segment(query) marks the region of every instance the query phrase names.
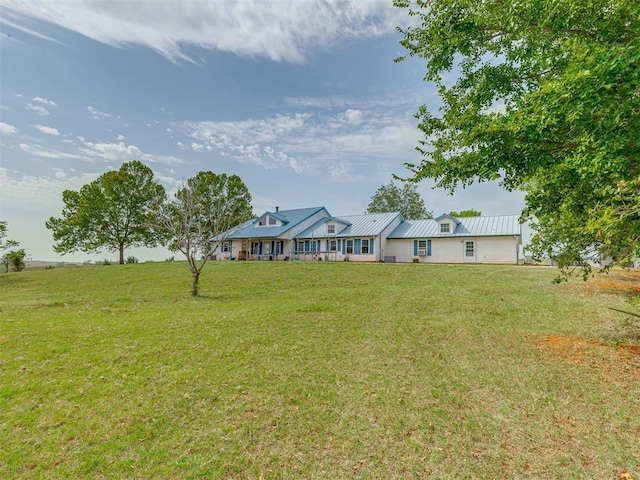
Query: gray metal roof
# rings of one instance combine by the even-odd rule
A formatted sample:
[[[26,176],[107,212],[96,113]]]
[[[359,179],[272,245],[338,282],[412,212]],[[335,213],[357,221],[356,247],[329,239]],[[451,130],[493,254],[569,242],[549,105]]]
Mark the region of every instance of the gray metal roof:
[[[403,218],[399,212],[392,212],[390,213],[379,213],[333,217],[327,217],[322,219],[307,229],[299,233],[295,238],[324,238],[329,236],[334,237],[370,237],[380,235],[391,222],[398,217]],[[331,220],[348,223],[342,228],[338,227],[335,235],[327,235],[326,224]]]
[[[452,233],[448,234],[440,234],[438,231],[438,225],[437,221],[433,219],[423,220],[413,220],[405,221],[398,226],[387,238],[403,239],[417,238],[487,236],[506,236],[521,235],[521,228],[518,215],[504,215],[502,216],[460,217],[456,219],[460,222]]]
[[[243,225],[235,232],[227,238],[232,239],[271,238],[277,238],[296,226],[313,215],[323,210],[327,213],[325,207],[314,207],[312,208],[306,208],[290,210],[281,210],[277,213],[273,212],[265,212],[268,214],[289,223],[278,226],[259,226],[255,224],[256,217]]]

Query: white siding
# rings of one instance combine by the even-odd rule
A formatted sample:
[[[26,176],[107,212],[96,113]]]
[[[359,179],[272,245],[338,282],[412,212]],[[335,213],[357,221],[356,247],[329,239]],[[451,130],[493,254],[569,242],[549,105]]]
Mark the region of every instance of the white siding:
[[[413,240],[405,239],[391,239],[386,241],[386,248],[384,256],[396,256],[396,262],[403,263],[409,263],[413,261],[414,257],[413,253],[414,249],[413,244],[414,246]],[[420,258],[426,258],[425,256]]]
[[[516,237],[478,237],[476,247],[477,255],[477,263],[508,264],[518,264],[518,243]]]
[[[431,256],[414,257],[414,239],[391,239],[387,241],[387,249],[385,255],[396,256],[396,262],[405,263],[413,262],[414,258],[418,258],[420,263],[452,263],[457,264],[464,263],[464,242],[470,240],[476,240],[476,255],[477,263],[504,264],[517,264],[518,243],[516,237],[465,237],[443,238],[432,238]]]
[[[421,261],[424,258],[427,263],[463,263],[464,259],[464,240],[470,240],[466,238],[461,238],[436,238],[432,239],[432,256],[421,257]]]
[[[376,260],[382,260],[385,256],[394,255],[393,253],[389,253],[390,245],[393,241],[388,240],[387,237],[392,231],[400,225],[401,219],[397,216],[390,224],[375,240],[376,244],[375,256]],[[411,251],[412,254],[412,248]]]

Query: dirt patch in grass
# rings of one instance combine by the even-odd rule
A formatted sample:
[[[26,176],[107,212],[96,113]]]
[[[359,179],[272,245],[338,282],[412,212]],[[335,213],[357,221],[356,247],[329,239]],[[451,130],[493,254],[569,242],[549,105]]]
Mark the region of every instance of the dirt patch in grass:
[[[598,308],[605,307],[608,311],[601,316],[603,331],[596,335],[606,341],[617,344],[630,344],[629,348],[621,345],[621,350],[637,351],[640,346],[640,270],[612,270],[606,273],[598,273],[585,282],[581,281],[569,284],[568,287],[583,296],[599,299]]]
[[[547,351],[553,353],[557,358],[577,364],[587,366],[610,378],[610,380],[617,382],[624,381],[631,381],[636,382],[640,381],[640,345],[630,344],[610,345],[591,339],[586,339],[572,336],[556,335],[551,335],[542,339],[538,345],[539,351]]]
[[[595,276],[586,283],[582,287],[591,293],[599,291],[606,293],[619,293],[634,296],[640,296],[640,271],[636,270],[615,270],[608,273],[599,274]]]

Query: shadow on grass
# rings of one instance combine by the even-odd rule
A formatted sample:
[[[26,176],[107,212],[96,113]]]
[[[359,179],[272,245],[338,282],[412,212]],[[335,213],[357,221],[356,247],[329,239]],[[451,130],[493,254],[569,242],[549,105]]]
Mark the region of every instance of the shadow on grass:
[[[198,294],[196,297],[192,296],[176,297],[174,301],[187,300],[210,302],[216,301],[221,302],[236,302],[246,300],[249,298],[253,300],[257,297],[265,297],[271,295],[267,292],[262,293],[239,294]]]

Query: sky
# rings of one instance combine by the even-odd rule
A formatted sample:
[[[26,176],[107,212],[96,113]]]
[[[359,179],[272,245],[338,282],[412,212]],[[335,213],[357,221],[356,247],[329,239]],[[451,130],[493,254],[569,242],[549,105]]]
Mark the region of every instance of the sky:
[[[54,241],[44,222],[63,213],[62,191],[76,189],[128,161],[140,160],[153,170],[157,180],[171,193],[183,181],[204,170],[240,176],[252,195],[254,212],[325,206],[333,216],[363,214],[377,189],[397,176],[411,176],[404,164],[421,162],[415,147],[422,138],[414,114],[423,103],[436,113],[440,103],[435,85],[424,82],[425,60],[413,58],[395,64],[394,59],[405,54],[397,28],[412,22],[406,11],[392,7],[391,0],[307,0],[134,0],[3,0],[0,9],[0,220],[8,221],[9,238],[19,241],[33,260],[80,261],[118,258],[115,252],[57,254],[53,249]],[[473,208],[487,215],[519,214],[524,206],[524,192],[506,192],[496,183],[484,183],[457,190],[453,195],[427,180],[417,185],[427,207],[434,215]],[[141,260],[161,260],[170,255],[164,248],[127,250]]]

